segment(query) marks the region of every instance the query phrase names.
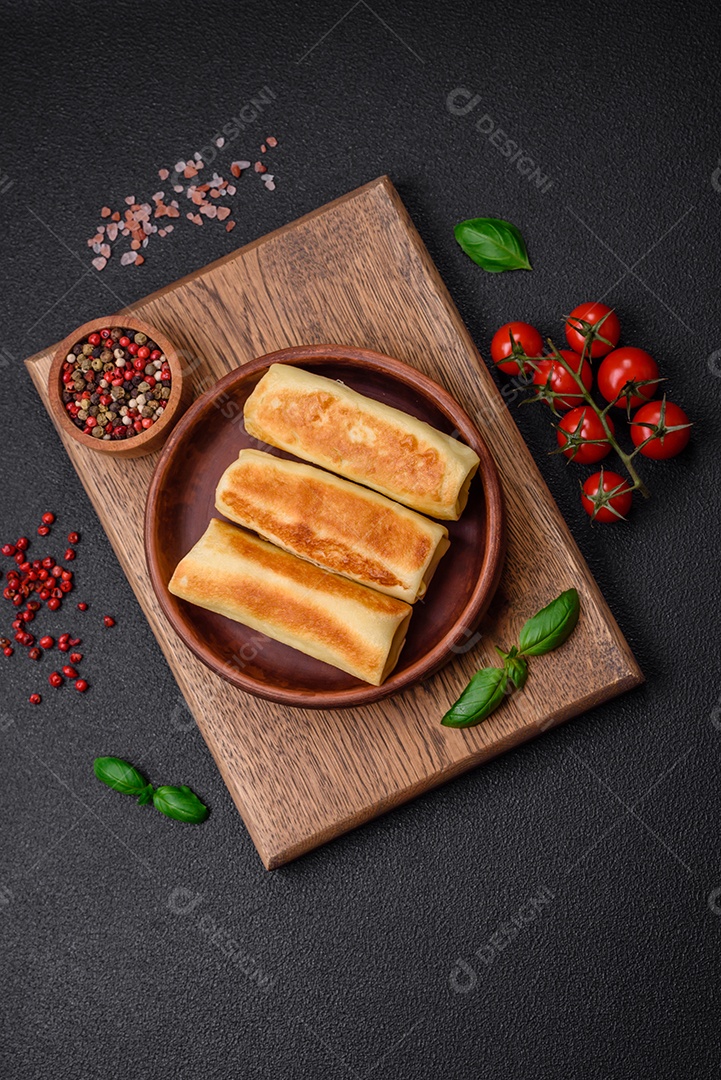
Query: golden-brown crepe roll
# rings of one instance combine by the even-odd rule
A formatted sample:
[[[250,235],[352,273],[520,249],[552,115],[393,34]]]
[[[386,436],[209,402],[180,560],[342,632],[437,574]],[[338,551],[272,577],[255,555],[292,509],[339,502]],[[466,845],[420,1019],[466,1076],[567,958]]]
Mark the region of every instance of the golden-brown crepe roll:
[[[260,451],[244,449],[221,477],[216,492],[215,509],[233,521],[256,532],[273,543],[313,563],[412,604],[423,595],[439,561],[448,548],[448,529],[383,496],[316,467],[282,459]]]
[[[317,567],[229,523],[212,518],[204,535],[179,563],[168,586],[171,593],[194,604],[219,613],[374,685],[380,685],[395,667],[403,644],[412,608],[405,603]]]
[[[249,435],[378,491],[392,499],[437,518],[457,520],[465,506],[470,482],[478,467],[480,459],[471,448],[414,417],[354,391],[339,382],[287,365],[275,364],[270,367],[244,405],[244,423]]]

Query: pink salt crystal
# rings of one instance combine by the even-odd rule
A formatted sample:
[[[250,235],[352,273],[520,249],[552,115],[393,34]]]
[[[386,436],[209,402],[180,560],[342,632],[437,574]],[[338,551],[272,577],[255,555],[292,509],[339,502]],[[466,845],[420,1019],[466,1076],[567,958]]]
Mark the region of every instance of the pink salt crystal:
[[[229,216],[231,212],[231,208],[227,206],[221,206],[217,208],[217,219],[222,221]]]
[[[176,163],[175,167],[175,171],[179,173],[185,170],[186,164],[185,162],[181,160]]]
[[[127,197],[126,197],[124,201],[125,201],[126,205],[130,206],[134,204],[135,204],[135,196],[129,196]]]
[[[216,140],[216,145],[218,148],[222,148],[224,146],[225,140],[222,136],[220,138]]]
[[[111,247],[107,244],[103,244],[100,248],[100,253],[106,260],[110,258],[111,254]]]
[[[174,184],[173,189],[176,193],[182,193],[184,189],[182,185],[175,185]]]
[[[168,170],[164,168],[161,168],[158,173],[160,179],[163,180],[167,179],[170,175]]]
[[[130,265],[136,261],[137,255],[136,251],[129,251],[122,254],[120,262],[122,266]]]
[[[266,141],[269,147],[276,147],[277,145],[277,140],[275,137],[271,136],[267,137]]]
[[[99,256],[92,260],[92,264],[95,269],[99,271],[103,270],[107,263],[107,259],[101,256]]]

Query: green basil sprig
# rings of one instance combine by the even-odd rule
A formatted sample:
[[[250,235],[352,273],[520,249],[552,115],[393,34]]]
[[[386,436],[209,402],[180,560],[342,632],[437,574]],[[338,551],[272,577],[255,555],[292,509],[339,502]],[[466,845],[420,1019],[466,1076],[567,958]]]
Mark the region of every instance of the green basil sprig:
[[[540,656],[557,648],[567,640],[578,622],[580,606],[577,590],[572,588],[564,592],[525,623],[520,633],[518,646],[513,646],[508,652],[496,647],[504,662],[503,668],[489,667],[482,669],[474,675],[458,699],[441,720],[443,726],[455,728],[470,727],[487,718],[501,703],[505,695],[514,689],[522,689],[528,675],[527,657]]]
[[[463,251],[478,265],[488,272],[498,273],[510,270],[532,270],[523,237],[518,228],[511,223],[501,219],[489,218],[475,218],[459,222],[454,229],[454,236]]]
[[[155,789],[134,766],[120,758],[112,757],[102,757],[94,759],[93,768],[96,777],[105,784],[120,793],[137,796],[137,804],[144,805],[152,801],[154,807],[166,816],[177,820],[192,823],[202,822],[208,815],[208,809],[194,793],[186,786],[177,787],[163,786]]]
[[[525,656],[539,656],[554,650],[566,641],[574,629],[578,621],[580,610],[578,594],[574,588],[564,592],[551,603],[526,622],[519,635],[520,653]]]
[[[508,673],[502,668],[489,667],[480,670],[472,678],[456,702],[442,720],[443,726],[459,728],[474,725],[489,716],[500,704],[505,694],[508,682]]]
[[[208,809],[192,791],[186,786],[177,787],[171,786],[164,786],[157,788],[152,798],[154,807],[163,814],[174,819],[191,823],[198,823],[204,821],[208,814]]]
[[[99,780],[115,790],[125,794],[138,796],[138,804],[143,805],[151,800],[154,789],[136,768],[122,759],[114,757],[99,757],[94,760],[93,767],[95,775]]]

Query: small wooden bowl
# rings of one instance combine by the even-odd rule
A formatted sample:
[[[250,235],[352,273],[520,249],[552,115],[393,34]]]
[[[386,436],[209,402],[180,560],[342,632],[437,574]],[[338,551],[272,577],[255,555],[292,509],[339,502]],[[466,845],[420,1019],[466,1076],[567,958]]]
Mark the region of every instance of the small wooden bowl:
[[[89,449],[125,459],[144,456],[159,450],[192,399],[192,384],[185,376],[184,367],[173,345],[163,334],[134,316],[115,315],[110,317],[93,319],[79,327],[64,339],[57,348],[48,377],[49,401],[56,423],[62,431]],[[166,357],[171,373],[171,394],[162,416],[149,428],[128,439],[114,441],[93,438],[85,434],[77,427],[69,416],[62,398],[62,368],[68,354],[77,343],[102,327],[121,326],[144,334],[158,345]]]
[[[502,490],[494,461],[473,421],[449,393],[417,370],[396,359],[359,347],[332,344],[291,347],[250,361],[226,375],[193,404],[171,436],[156,465],[148,493],[145,518],[145,550],[151,581],[163,612],[182,640],[208,667],[244,691],[284,705],[319,709],[357,706],[375,702],[429,677],[464,647],[490,603],[500,579],[504,555],[504,516]],[[399,663],[382,686],[373,686],[213,612],[184,602],[168,591],[167,584],[178,562],[203,534],[210,518],[219,516],[215,506],[215,490],[220,475],[244,447],[259,447],[246,432],[242,421],[245,402],[272,363],[300,365],[306,370],[341,381],[351,388],[414,415],[445,432],[458,434],[480,456],[479,470],[471,485],[468,504],[459,521],[445,521],[452,547],[440,563],[426,597],[416,605]],[[291,456],[263,444],[263,449],[283,457]]]

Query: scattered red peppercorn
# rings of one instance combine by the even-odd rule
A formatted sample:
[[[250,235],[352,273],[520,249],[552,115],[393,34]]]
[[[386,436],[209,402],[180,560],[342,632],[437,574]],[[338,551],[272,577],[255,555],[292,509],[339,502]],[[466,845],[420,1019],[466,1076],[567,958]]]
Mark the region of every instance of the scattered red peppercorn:
[[[35,661],[39,660],[41,658],[42,654],[41,650],[35,646],[34,648],[30,649],[28,654],[31,659]]]
[[[63,678],[58,672],[54,672],[49,675],[48,680],[51,686],[56,688],[60,687],[63,683]]]
[[[76,669],[70,665],[67,665],[62,668],[63,675],[70,679],[78,679],[78,673]]]
[[[45,635],[39,639],[39,645],[46,650],[53,648],[55,643],[53,637],[49,635]]]
[[[50,512],[44,512],[41,519],[44,525],[52,525],[55,521],[55,517],[54,513]]]
[[[50,528],[44,525],[38,526],[37,533],[38,535],[43,537],[48,535],[50,532]]]
[[[104,625],[109,628],[115,627],[115,620],[111,616],[107,615],[103,618]]]
[[[20,537],[16,542],[16,548],[18,552],[27,550],[29,545],[29,541],[27,537]]]
[[[88,604],[85,602],[79,602],[77,605],[78,610],[82,611],[86,611],[88,608]]]
[[[68,652],[70,648],[69,642],[65,641],[58,641],[58,649],[63,652]]]
[[[70,638],[69,640],[69,644],[71,647],[75,647],[80,645],[81,643],[81,639],[77,638]]]
[[[69,658],[74,665],[81,662],[83,658],[83,654],[78,652],[71,653]]]
[[[40,704],[42,700],[41,695],[37,693],[32,693],[29,697],[29,702],[35,705]]]
[[[71,548],[69,548],[65,551],[64,558],[66,561],[70,561],[74,560],[76,556],[76,552]]]
[[[50,598],[47,602],[48,608],[53,611],[57,611],[61,605],[61,600],[54,598]]]
[[[10,544],[3,544],[1,550],[3,555],[9,557],[15,555],[16,549],[14,545]]]
[[[80,692],[85,692],[88,688],[88,682],[83,679],[78,679],[75,683],[75,688]]]
[[[4,656],[8,657],[12,656],[14,652],[14,649],[10,646],[8,646],[3,649]]]
[[[73,531],[69,533],[67,539],[70,544],[77,544],[80,538],[78,533]]]

